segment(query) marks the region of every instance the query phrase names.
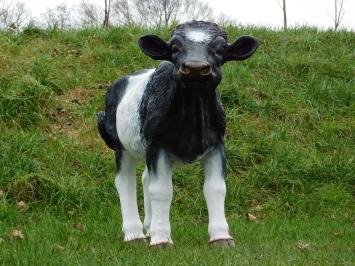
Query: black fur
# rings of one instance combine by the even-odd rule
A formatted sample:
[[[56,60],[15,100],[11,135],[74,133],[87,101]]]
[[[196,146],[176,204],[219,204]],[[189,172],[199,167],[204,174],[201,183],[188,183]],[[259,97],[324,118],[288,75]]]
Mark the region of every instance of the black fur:
[[[226,176],[225,172],[226,168],[226,162],[225,147],[223,142],[222,144],[216,147],[220,152],[221,159],[222,163],[222,174],[224,178]]]
[[[98,112],[98,126],[100,134],[103,139],[109,148],[113,149],[113,150],[121,152],[123,147],[119,139],[117,134],[116,123],[116,113],[117,107],[121,100],[125,92],[126,87],[127,83],[127,77],[123,77],[112,84],[112,85],[108,90],[106,96],[106,102],[105,100],[106,105],[105,112]]]
[[[167,62],[163,62],[156,70],[149,81],[141,102],[140,111],[142,134],[146,141],[147,145],[147,166],[155,168],[158,153],[160,149],[164,149],[170,154],[186,162],[192,162],[200,155],[222,143],[226,125],[226,121],[224,111],[218,97],[216,89],[202,89],[179,87],[175,80],[174,64]]]

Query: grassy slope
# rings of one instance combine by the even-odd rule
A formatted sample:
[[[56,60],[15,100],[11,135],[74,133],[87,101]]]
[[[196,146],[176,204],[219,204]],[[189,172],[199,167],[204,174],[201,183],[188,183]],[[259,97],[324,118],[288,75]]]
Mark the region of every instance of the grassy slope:
[[[96,130],[96,112],[102,109],[106,85],[119,76],[158,64],[141,54],[136,44],[137,38],[147,32],[139,29],[116,28],[108,31],[90,30],[67,32],[27,30],[24,34],[14,35],[0,33],[0,189],[6,192],[0,200],[0,239],[0,263],[9,264],[49,263],[88,264],[140,263],[155,264],[216,264],[350,264],[354,263],[353,203],[352,192],[354,181],[354,32],[320,32],[310,29],[291,30],[286,33],[251,28],[227,29],[231,40],[242,34],[252,34],[260,39],[260,49],[250,60],[240,63],[228,63],[223,70],[224,78],[220,87],[221,96],[228,118],[227,138],[228,180],[226,210],[231,229],[237,240],[237,247],[231,251],[210,250],[207,245],[207,212],[202,193],[202,172],[197,163],[174,171],[174,198],[172,212],[173,237],[177,246],[172,250],[154,251],[138,247],[126,248],[121,241],[118,201],[113,183],[114,165],[112,154],[104,145]],[[22,240],[13,240],[11,236],[12,229],[21,229],[26,237]],[[258,217],[258,223],[247,222],[244,217],[249,211]],[[29,206],[28,210],[21,212],[15,203],[23,199]],[[300,239],[310,244],[310,249],[303,251],[297,247]],[[170,31],[164,29],[154,31],[167,39]],[[75,230],[72,225],[79,222],[85,225],[84,231]],[[64,246],[62,251],[55,248],[55,243]],[[142,208],[142,196],[140,192],[139,199]],[[143,171],[140,164],[138,175]]]

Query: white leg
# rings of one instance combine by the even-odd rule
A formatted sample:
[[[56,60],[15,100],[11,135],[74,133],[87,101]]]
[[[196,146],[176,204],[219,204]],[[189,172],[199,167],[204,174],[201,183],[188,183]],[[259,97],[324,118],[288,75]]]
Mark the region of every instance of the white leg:
[[[151,216],[151,204],[149,192],[149,174],[147,166],[146,166],[142,176],[143,189],[144,195],[144,211],[145,215],[144,220],[144,228],[146,231],[146,236],[150,236],[150,232]]]
[[[121,206],[123,224],[122,226],[122,230],[124,233],[124,241],[132,241],[130,240],[145,238],[145,236],[143,233],[143,226],[139,216],[137,204],[136,187],[136,165],[137,161],[128,154],[127,153],[123,153],[120,163],[120,168],[116,176],[115,183],[119,195]]]
[[[210,237],[210,242],[218,240],[222,240],[233,239],[229,233],[229,228],[225,217],[224,206],[225,196],[226,192],[226,188],[224,176],[224,152],[223,147],[218,147],[206,155],[202,162],[204,167],[205,175],[204,190],[204,194],[207,204],[209,217],[209,221],[208,230]]]
[[[161,151],[158,157],[157,163],[155,169],[149,169],[149,194],[151,202],[151,207],[152,215],[150,229],[151,240],[150,245],[155,245],[167,243],[172,243],[171,236],[170,237],[171,230],[169,217],[171,201],[172,201],[173,188],[172,183],[172,164],[166,156],[165,152]]]

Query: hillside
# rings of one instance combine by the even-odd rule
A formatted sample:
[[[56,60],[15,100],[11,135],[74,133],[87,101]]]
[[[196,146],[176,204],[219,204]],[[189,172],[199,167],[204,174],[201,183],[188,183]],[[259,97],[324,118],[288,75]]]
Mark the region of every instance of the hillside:
[[[156,256],[155,263],[165,264],[174,253],[176,264],[209,264],[237,260],[245,264],[350,264],[354,261],[352,229],[354,216],[353,200],[354,170],[354,112],[355,36],[353,32],[325,32],[304,28],[281,32],[277,32],[261,28],[231,28],[226,28],[230,41],[241,35],[253,35],[259,39],[260,47],[253,57],[247,61],[227,63],[223,68],[223,81],[218,89],[227,114],[227,191],[226,213],[237,242],[236,251],[210,252],[207,245],[207,212],[202,192],[203,174],[198,163],[174,170],[174,196],[172,208],[173,237],[176,242],[176,249],[163,251],[157,255],[143,248],[128,248],[123,245],[117,194],[114,187],[115,166],[112,152],[105,146],[96,129],[96,113],[102,109],[106,87],[118,77],[143,68],[149,68],[159,64],[144,55],[138,48],[137,39],[150,31],[136,28],[90,29],[71,32],[29,28],[18,34],[0,33],[0,191],[0,264],[27,264],[35,259],[45,264],[51,261],[55,264],[136,263],[154,264],[149,256]],[[24,240],[14,240],[11,235],[13,229],[23,230]],[[170,29],[159,29],[152,31],[168,40]],[[244,216],[249,212],[257,217],[257,222],[248,222]],[[301,240],[310,243],[311,249],[299,247]],[[72,228],[75,223],[84,224],[83,231]],[[141,187],[139,183],[139,205],[143,206]],[[142,163],[137,171],[140,176],[143,168]],[[25,201],[26,207],[19,206],[19,201]]]

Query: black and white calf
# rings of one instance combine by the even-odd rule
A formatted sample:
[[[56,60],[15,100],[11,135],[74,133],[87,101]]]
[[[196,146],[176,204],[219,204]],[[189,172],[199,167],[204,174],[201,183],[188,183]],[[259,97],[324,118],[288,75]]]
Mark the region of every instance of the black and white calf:
[[[145,238],[144,229],[150,238],[150,245],[172,244],[169,215],[173,192],[172,177],[172,169],[174,161],[191,162],[197,160],[201,161],[205,173],[204,194],[208,209],[210,242],[219,245],[229,246],[235,244],[230,234],[224,211],[226,188],[224,174],[225,170],[224,137],[226,122],[225,114],[216,89],[221,80],[221,65],[228,61],[248,59],[256,50],[259,42],[253,37],[243,36],[231,44],[227,43],[227,35],[214,23],[194,21],[177,26],[168,43],[154,35],[147,35],[139,38],[139,46],[146,55],[157,60],[166,60],[154,69],[144,70],[119,79],[108,90],[106,98],[106,110],[98,114],[99,132],[108,146],[115,151],[116,161],[118,169],[115,182],[119,195],[122,210],[124,241],[131,241]],[[146,166],[143,176],[145,219],[142,225],[138,212],[136,194],[136,163],[145,158]]]

